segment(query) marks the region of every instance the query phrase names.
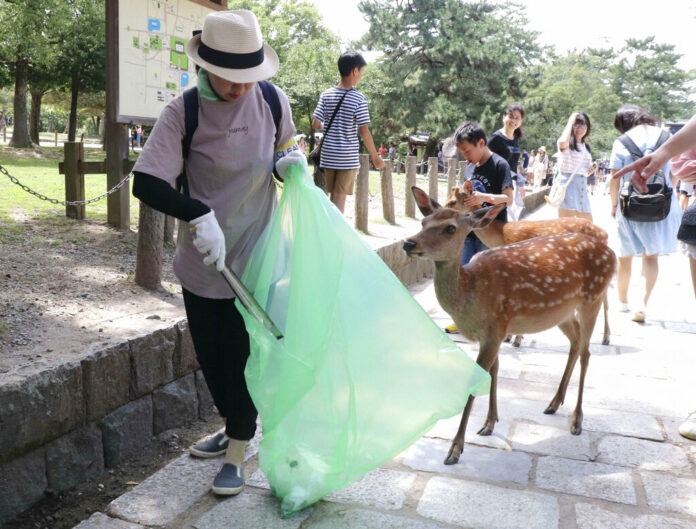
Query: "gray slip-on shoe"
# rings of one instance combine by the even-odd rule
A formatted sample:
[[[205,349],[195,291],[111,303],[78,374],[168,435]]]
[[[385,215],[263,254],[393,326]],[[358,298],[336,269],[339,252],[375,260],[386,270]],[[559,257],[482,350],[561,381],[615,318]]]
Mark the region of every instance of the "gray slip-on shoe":
[[[202,442],[190,448],[190,454],[195,457],[204,458],[212,458],[223,454],[226,452],[229,442],[229,438],[222,432],[218,432],[218,433]]]
[[[243,469],[231,463],[225,463],[214,479],[212,489],[213,493],[220,495],[235,495],[240,493],[244,486],[244,478]]]

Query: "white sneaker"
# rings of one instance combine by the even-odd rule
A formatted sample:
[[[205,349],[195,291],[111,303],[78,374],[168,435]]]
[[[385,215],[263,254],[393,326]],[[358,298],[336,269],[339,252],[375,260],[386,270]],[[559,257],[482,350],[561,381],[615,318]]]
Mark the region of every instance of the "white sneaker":
[[[631,312],[630,311],[627,303],[622,303],[621,302],[619,311],[625,313]]]

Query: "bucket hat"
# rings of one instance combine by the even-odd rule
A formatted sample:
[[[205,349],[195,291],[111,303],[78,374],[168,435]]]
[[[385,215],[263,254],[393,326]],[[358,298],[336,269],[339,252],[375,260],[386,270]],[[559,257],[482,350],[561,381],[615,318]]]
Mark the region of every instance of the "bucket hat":
[[[239,83],[248,83],[268,79],[278,72],[279,62],[277,54],[268,44],[264,43],[256,16],[249,10],[215,11],[206,16],[202,32],[189,40],[186,51],[189,58],[207,71],[229,81]]]

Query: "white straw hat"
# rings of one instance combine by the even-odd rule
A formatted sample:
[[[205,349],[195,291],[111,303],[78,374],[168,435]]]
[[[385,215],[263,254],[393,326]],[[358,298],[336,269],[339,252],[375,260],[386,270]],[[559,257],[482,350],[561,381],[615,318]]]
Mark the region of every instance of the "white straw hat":
[[[277,54],[268,44],[264,43],[256,16],[249,10],[215,11],[206,16],[202,32],[189,40],[186,51],[191,60],[209,72],[229,81],[240,83],[248,83],[268,79],[278,72],[279,62]]]

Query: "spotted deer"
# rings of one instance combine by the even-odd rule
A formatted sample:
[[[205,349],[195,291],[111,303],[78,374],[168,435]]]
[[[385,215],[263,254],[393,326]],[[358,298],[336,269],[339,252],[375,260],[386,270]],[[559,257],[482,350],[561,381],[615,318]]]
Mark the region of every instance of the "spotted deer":
[[[579,356],[581,369],[576,407],[571,418],[570,433],[579,435],[582,428],[582,400],[584,383],[590,356],[589,343],[598,313],[617,264],[616,256],[605,243],[583,234],[573,233],[542,236],[478,253],[466,267],[459,264],[466,236],[473,230],[479,232],[491,223],[504,206],[501,204],[464,215],[451,208],[438,209],[422,220],[422,231],[404,241],[403,247],[408,255],[431,259],[435,265],[434,285],[437,298],[442,308],[453,318],[461,334],[480,343],[477,363],[492,375],[488,413],[479,435],[490,435],[498,419],[496,394],[499,346],[508,333],[534,333],[558,326],[571,342],[566,366],[557,391],[544,413],[553,415],[564,401],[567,386]],[[444,464],[456,464],[462,452],[465,432],[474,397],[469,395],[458,430]]]
[[[607,232],[586,219],[571,217],[534,221],[528,220],[514,222],[506,222],[496,219],[484,228],[477,230],[476,234],[483,244],[490,248],[518,242],[540,236],[565,233],[581,233],[594,238],[606,244],[608,239]],[[466,181],[461,188],[453,187],[445,203],[445,207],[451,208],[463,213],[469,213],[481,208],[481,205],[465,206],[464,201],[472,195],[473,189],[470,181]],[[420,188],[413,186],[412,191],[421,212],[424,216],[430,215],[434,210],[441,207],[438,202],[432,199]],[[610,329],[608,319],[608,301],[605,297],[603,305],[604,327],[602,344],[607,346],[610,342]],[[516,335],[512,344],[518,348],[521,344],[522,336]],[[505,341],[510,341],[508,336]]]

